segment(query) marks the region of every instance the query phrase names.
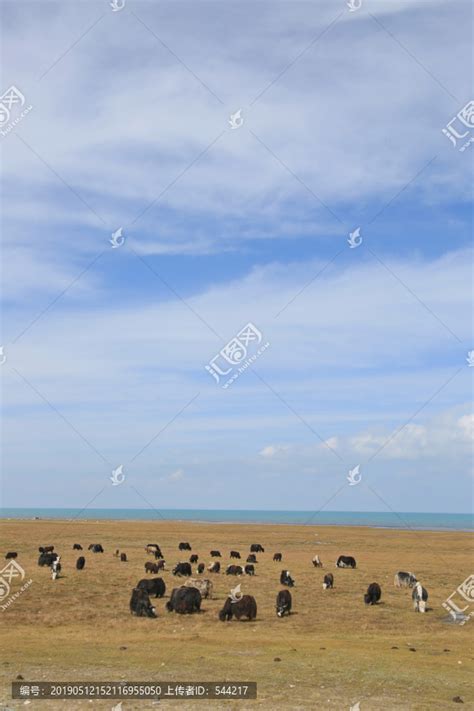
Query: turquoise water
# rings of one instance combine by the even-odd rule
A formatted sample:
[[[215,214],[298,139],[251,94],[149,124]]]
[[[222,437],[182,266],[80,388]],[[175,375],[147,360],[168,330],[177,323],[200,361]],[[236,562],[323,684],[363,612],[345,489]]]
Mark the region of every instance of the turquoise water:
[[[352,512],[330,511],[313,512],[307,511],[230,510],[172,509],[155,510],[151,509],[97,509],[37,508],[1,508],[0,513],[1,518],[31,519],[37,517],[41,519],[116,520],[177,520],[222,523],[302,524],[307,525],[333,525],[423,529],[430,530],[473,530],[473,514],[431,513]]]

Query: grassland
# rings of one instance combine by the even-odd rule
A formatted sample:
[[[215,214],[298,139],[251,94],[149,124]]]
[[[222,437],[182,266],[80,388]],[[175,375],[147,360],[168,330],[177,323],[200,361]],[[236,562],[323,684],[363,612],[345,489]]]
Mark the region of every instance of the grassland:
[[[416,711],[457,708],[454,697],[462,697],[464,709],[474,709],[472,635],[474,619],[463,626],[448,624],[442,602],[472,571],[472,536],[461,532],[418,532],[361,528],[207,524],[152,521],[2,521],[1,551],[18,550],[18,561],[34,583],[6,610],[1,613],[1,700],[7,708],[23,708],[23,703],[10,699],[10,683],[20,675],[26,680],[87,681],[249,680],[258,682],[257,701],[168,702],[182,709],[202,709],[210,704],[213,709],[346,709],[360,701],[360,710],[405,709]],[[178,542],[185,539],[207,564],[211,547],[220,549],[226,566],[231,548],[247,553],[251,542],[261,542],[266,552],[258,555],[257,576],[241,579],[243,591],[256,596],[259,612],[255,622],[220,623],[216,615],[235,579],[221,574],[213,576],[215,598],[203,602],[201,615],[183,616],[165,612],[164,606],[171,588],[177,584],[170,571],[172,564],[188,558],[178,552]],[[167,586],[166,599],[157,601],[158,619],[132,618],[128,606],[132,588],[144,575],[145,545],[150,542],[160,543],[169,569],[162,574]],[[393,574],[398,570],[413,570],[429,591],[429,612],[424,615],[413,612],[410,591],[394,589]],[[296,582],[293,597],[294,614],[282,620],[276,617],[274,606],[282,566],[289,569]],[[38,546],[53,544],[62,556],[63,576],[52,582],[48,569],[37,567]],[[110,709],[117,701],[34,701],[31,708]],[[382,585],[382,603],[371,608],[363,605],[363,594],[372,580]],[[336,570],[333,563],[339,554],[354,555],[358,562],[357,570]],[[75,541],[85,546],[86,566],[83,571],[75,571]],[[123,711],[158,707],[150,701],[124,701]],[[321,580],[326,569],[335,575],[335,590],[323,592]],[[88,554],[87,545],[96,542],[103,543],[105,554]],[[325,569],[314,569],[310,561],[318,552]],[[127,564],[112,555],[116,548],[127,553]],[[272,553],[282,551],[283,563],[272,563]]]

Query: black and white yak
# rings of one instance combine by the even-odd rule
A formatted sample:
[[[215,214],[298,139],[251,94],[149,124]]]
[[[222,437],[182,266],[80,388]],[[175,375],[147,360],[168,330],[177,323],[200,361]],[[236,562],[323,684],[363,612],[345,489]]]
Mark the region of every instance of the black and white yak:
[[[155,618],[157,617],[154,606],[152,605],[147,591],[138,587],[133,589],[130,601],[130,613],[140,617],[146,617]]]
[[[412,598],[414,605],[414,610],[423,614],[426,610],[426,603],[428,599],[428,593],[426,589],[422,586],[420,582],[417,582],[413,590],[412,594]]]
[[[323,589],[332,589],[334,586],[334,577],[332,573],[329,573],[324,576],[323,583]]]
[[[152,554],[157,559],[163,558],[163,556],[159,545],[157,544],[148,544],[145,549],[147,553]]]
[[[282,570],[281,572],[280,579],[280,584],[284,585],[288,587],[294,587],[295,583],[293,579],[291,578],[290,571],[286,570]]]
[[[322,561],[320,560],[319,555],[315,555],[312,560],[313,566],[316,567],[323,567]]]
[[[395,587],[407,587],[412,588],[416,585],[417,579],[415,575],[410,572],[406,572],[400,571],[395,574],[394,579],[394,583]]]
[[[207,579],[202,579],[190,578],[183,584],[187,587],[191,587],[195,588],[200,591],[202,599],[212,599],[213,589],[213,584],[211,580]]]
[[[51,565],[51,576],[52,580],[56,580],[59,576],[61,571],[61,565],[60,560],[62,558],[58,555]]]
[[[289,590],[282,590],[277,594],[276,601],[276,613],[278,617],[282,617],[286,614],[290,615],[292,604],[292,598],[291,594]]]
[[[342,556],[339,556],[336,562],[336,567],[339,568],[351,568],[355,569],[356,567],[356,561],[354,557],[350,556],[346,556],[340,555]]]

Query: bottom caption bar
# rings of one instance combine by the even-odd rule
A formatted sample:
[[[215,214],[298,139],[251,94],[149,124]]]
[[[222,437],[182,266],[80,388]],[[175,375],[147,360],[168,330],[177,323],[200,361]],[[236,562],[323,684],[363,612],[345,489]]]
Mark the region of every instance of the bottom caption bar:
[[[185,697],[197,699],[257,699],[257,682],[99,682],[12,682],[12,699],[19,699],[66,699],[70,698],[101,699],[181,699]]]

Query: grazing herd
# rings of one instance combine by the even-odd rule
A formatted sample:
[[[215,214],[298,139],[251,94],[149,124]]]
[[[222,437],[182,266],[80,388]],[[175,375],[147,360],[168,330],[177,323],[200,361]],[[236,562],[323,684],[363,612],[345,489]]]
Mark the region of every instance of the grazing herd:
[[[213,583],[209,578],[193,577],[193,564],[197,564],[196,572],[200,577],[206,570],[205,562],[198,562],[200,556],[194,552],[187,561],[178,562],[171,570],[173,576],[188,578],[181,586],[173,589],[165,607],[167,611],[182,614],[200,613],[202,600],[213,598]],[[166,584],[162,578],[142,578],[133,589],[129,605],[131,614],[140,617],[157,618],[157,612],[149,598],[164,598],[166,591]],[[240,584],[230,591],[218,616],[221,621],[239,620],[243,619],[254,620],[257,614],[257,603],[253,596],[241,593]],[[398,571],[393,578],[395,588],[411,588],[414,610],[423,614],[427,609],[428,592],[412,572]],[[292,608],[292,595],[288,589],[296,586],[289,570],[281,570],[279,581],[285,588],[278,592],[276,598],[276,613],[279,618],[290,615]],[[253,543],[245,565],[231,563],[225,567],[225,574],[235,576],[255,576],[255,567],[258,563],[256,553],[265,553],[263,545]],[[61,575],[61,556],[54,550],[54,546],[39,546],[38,566],[51,568],[51,579],[56,580]],[[148,561],[144,563],[145,573],[156,575],[161,570],[165,570],[166,565],[160,546],[156,544],[147,544],[145,552],[154,557],[155,562]],[[378,582],[372,582],[364,595],[365,605],[375,605],[381,601],[382,591]],[[340,555],[335,562],[336,568],[357,569],[356,559],[352,556]],[[323,590],[334,589],[334,574],[326,573],[323,579]],[[222,563],[213,560],[206,569],[209,573],[220,574]],[[100,542],[88,545],[88,550],[94,553],[104,553],[104,549]],[[76,570],[83,571],[87,560],[82,555],[76,559]],[[127,562],[127,554],[117,549],[113,555],[122,562]],[[178,551],[192,551],[190,542],[179,542]],[[314,568],[324,568],[319,555],[315,555],[312,560]],[[232,549],[229,554],[230,559],[242,560],[241,552]],[[5,556],[6,560],[18,558],[17,551],[8,551]],[[210,558],[222,558],[221,551],[211,549]],[[281,562],[283,557],[281,552],[273,553],[273,562]],[[82,544],[74,543],[73,550],[83,551]]]

